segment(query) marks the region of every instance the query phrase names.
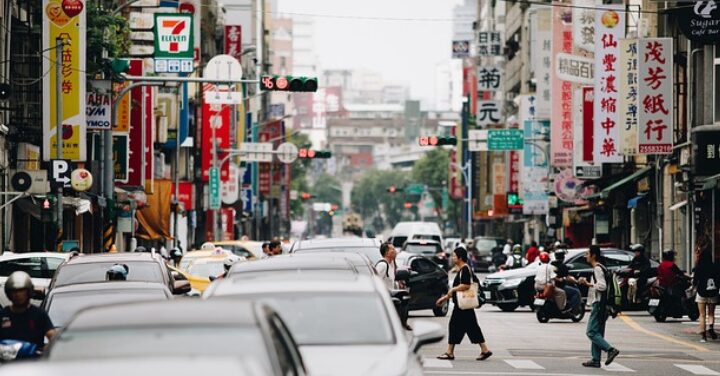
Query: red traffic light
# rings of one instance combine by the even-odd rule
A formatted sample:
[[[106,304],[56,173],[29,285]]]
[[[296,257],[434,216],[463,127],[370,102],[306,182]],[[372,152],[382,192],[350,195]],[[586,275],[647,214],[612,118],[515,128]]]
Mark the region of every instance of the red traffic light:
[[[300,197],[301,197],[302,200],[308,200],[315,197],[315,196],[307,192],[302,192]]]
[[[405,202],[404,205],[405,208],[408,209],[412,208],[413,204],[409,202]]]
[[[311,149],[307,151],[307,157],[310,158],[315,158],[316,154],[316,151]]]
[[[438,144],[438,137],[436,136],[433,136],[429,137],[429,144],[432,146],[437,146]]]
[[[275,81],[276,88],[279,90],[284,90],[288,88],[289,84],[289,83],[286,77],[280,76]]]
[[[393,185],[392,185],[388,187],[387,191],[390,193],[396,193],[397,191],[397,187]]]

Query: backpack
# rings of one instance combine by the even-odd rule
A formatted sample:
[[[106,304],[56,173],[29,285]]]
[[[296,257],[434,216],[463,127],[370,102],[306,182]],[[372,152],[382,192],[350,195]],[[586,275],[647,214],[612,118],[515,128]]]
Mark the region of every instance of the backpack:
[[[514,254],[510,256],[513,258],[513,263],[512,268],[518,268],[522,267],[522,257],[523,256]]]
[[[375,265],[376,270],[377,270],[377,266],[381,263],[385,263],[387,265],[386,270],[386,278],[389,278],[389,263],[384,259],[380,259]]]
[[[604,273],[607,288],[601,300],[605,303],[608,314],[614,318],[622,311],[622,294],[620,286],[620,279],[616,273],[606,268],[603,264],[599,264]]]

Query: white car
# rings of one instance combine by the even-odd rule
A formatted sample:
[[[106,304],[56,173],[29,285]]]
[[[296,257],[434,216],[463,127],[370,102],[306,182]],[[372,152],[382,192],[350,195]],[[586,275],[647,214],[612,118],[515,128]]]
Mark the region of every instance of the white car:
[[[11,303],[4,292],[5,283],[9,275],[16,271],[22,271],[26,272],[31,276],[35,289],[45,292],[51,281],[59,265],[70,257],[70,253],[40,252],[18,253],[6,252],[0,256],[0,306],[6,306]],[[33,300],[33,304],[39,304],[39,300]]]

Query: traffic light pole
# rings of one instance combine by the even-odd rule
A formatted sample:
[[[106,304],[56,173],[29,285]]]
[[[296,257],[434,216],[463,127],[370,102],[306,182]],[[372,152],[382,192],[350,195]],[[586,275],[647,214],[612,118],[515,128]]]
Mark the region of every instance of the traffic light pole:
[[[63,159],[62,133],[62,118],[63,116],[61,84],[62,78],[61,71],[62,65],[62,53],[63,41],[57,37],[55,50],[56,66],[55,86],[56,108],[56,159],[60,160]],[[57,226],[56,251],[60,252],[61,251],[63,232],[63,195],[64,183],[57,186]]]

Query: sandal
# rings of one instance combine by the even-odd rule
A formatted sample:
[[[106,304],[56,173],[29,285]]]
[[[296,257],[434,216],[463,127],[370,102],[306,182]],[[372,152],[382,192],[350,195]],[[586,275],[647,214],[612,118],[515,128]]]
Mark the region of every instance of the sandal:
[[[487,359],[494,354],[490,351],[487,352],[483,353],[480,354],[480,357],[476,358],[476,360],[481,361],[483,361]]]
[[[454,355],[448,354],[449,353],[445,353],[440,356],[437,357],[437,359],[444,360],[453,360],[455,359]]]

